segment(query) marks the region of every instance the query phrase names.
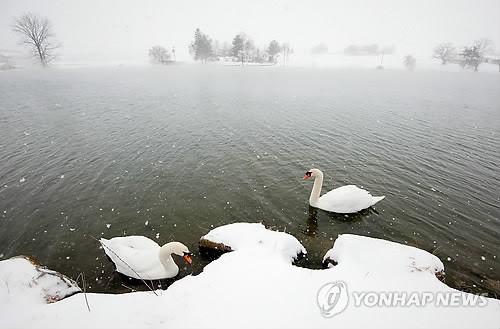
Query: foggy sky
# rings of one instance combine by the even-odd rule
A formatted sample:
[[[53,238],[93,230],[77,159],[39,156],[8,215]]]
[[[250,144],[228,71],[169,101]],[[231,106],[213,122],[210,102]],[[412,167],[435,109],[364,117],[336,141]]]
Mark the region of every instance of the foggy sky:
[[[365,44],[376,43],[382,46],[395,46],[398,53],[409,53],[430,57],[435,46],[442,42],[452,42],[458,47],[470,44],[474,39],[489,38],[494,42],[496,52],[500,52],[500,0],[480,0],[413,1],[393,0],[377,1],[345,0],[341,1],[267,0],[238,1],[184,0],[173,1],[159,0],[149,1],[129,0],[111,1],[89,0],[0,0],[0,49],[22,49],[17,44],[18,38],[11,30],[12,18],[27,12],[38,13],[49,18],[52,23],[58,40],[64,44],[60,52],[63,58],[121,59],[146,57],[148,49],[157,44],[169,48],[175,45],[178,59],[188,59],[187,45],[193,38],[194,30],[198,27],[213,39],[230,42],[237,33],[244,31],[261,47],[273,40],[290,42],[297,53],[305,52],[321,42],[326,43],[331,51],[341,51],[350,44]]]

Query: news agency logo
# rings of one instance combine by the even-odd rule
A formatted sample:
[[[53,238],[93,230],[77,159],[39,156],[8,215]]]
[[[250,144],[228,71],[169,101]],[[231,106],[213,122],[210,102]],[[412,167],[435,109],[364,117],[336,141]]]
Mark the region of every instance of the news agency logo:
[[[317,301],[322,315],[328,318],[340,313],[346,309],[350,299],[352,299],[352,306],[357,307],[424,307],[429,304],[431,304],[436,307],[483,307],[487,305],[488,301],[485,294],[472,294],[458,291],[436,292],[356,292],[348,293],[347,284],[343,281],[336,281],[323,285],[318,292]]]
[[[342,281],[336,281],[334,282],[325,284],[319,291],[317,297],[317,301],[321,311],[322,315],[328,318],[340,313],[347,307],[349,298],[348,296],[347,287],[346,283]]]

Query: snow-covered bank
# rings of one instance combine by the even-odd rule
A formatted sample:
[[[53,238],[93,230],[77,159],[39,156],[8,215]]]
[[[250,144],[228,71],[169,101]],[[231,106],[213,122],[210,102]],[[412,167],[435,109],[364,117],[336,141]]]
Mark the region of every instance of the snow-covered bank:
[[[283,57],[281,53],[276,63],[263,63],[245,62],[243,67],[258,67],[281,68],[289,67],[323,69],[363,69],[374,70],[379,66],[389,70],[407,70],[403,62],[403,58],[408,53],[388,54],[382,59],[382,55],[367,55],[351,56],[340,53],[312,54],[306,51],[291,54],[287,57],[287,61],[283,64]],[[153,66],[147,56],[126,56],[106,57],[87,54],[83,55],[69,55],[63,56],[50,64],[52,69],[87,69],[96,68],[101,69],[119,67],[131,68],[140,67],[149,67]],[[415,71],[465,72],[474,73],[463,69],[457,64],[451,63],[441,66],[441,61],[433,58],[429,55],[414,55],[417,61]],[[10,66],[20,69],[40,69],[40,65],[33,61],[31,56],[15,50],[0,50],[0,71],[2,70],[1,63],[8,60]],[[188,55],[177,57],[177,61],[166,66],[193,65],[205,66],[242,67],[241,62],[222,57],[217,61],[210,61],[204,64],[193,59]],[[479,72],[498,73],[500,68],[498,64],[482,63],[479,67]]]
[[[390,306],[371,306],[364,304],[357,306],[353,297],[355,293],[396,292],[437,294],[458,292],[439,281],[434,275],[444,267],[438,258],[422,250],[382,240],[353,235],[341,235],[326,256],[339,264],[326,270],[312,270],[291,265],[291,254],[303,250],[303,246],[294,238],[287,234],[263,229],[260,224],[232,224],[209,232],[204,238],[230,247],[233,251],[225,254],[208,265],[200,275],[184,277],[164,291],[127,293],[121,295],[101,294],[86,294],[91,311],[87,310],[84,294],[78,294],[53,304],[40,304],[27,297],[27,289],[18,289],[10,284],[12,277],[29,282],[31,274],[15,265],[12,259],[0,262],[0,286],[1,298],[0,325],[6,328],[99,328],[103,327],[124,328],[162,327],[175,328],[241,328],[272,327],[302,328],[306,327],[323,328],[339,327],[344,328],[423,328],[498,328],[500,324],[500,300],[485,299],[485,306],[440,306],[430,302],[424,305]],[[318,292],[326,283],[343,281],[348,290],[346,309],[331,317],[324,317],[318,304]]]
[[[56,302],[81,291],[75,282],[60,273],[50,270],[36,263],[34,259],[22,257],[14,257],[0,263],[0,284],[3,284],[1,288],[0,303],[1,305],[13,303],[14,304],[44,304]]]

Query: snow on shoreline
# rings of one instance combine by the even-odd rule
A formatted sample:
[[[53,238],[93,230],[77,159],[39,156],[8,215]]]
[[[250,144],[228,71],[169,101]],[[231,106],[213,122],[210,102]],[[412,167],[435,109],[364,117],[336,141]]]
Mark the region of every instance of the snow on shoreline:
[[[40,304],[53,303],[80,292],[81,290],[74,281],[63,275],[55,271],[50,270],[36,263],[34,259],[27,257],[20,256],[13,257],[5,261],[0,262],[0,284],[3,284],[0,289],[2,293],[0,296],[0,305],[19,302],[24,303],[28,300],[36,304]]]
[[[266,230],[258,224],[233,224],[215,229],[204,236],[229,246],[233,251],[225,254],[205,267],[200,275],[183,277],[165,290],[157,290],[156,295],[151,292],[137,292],[122,294],[86,294],[91,311],[87,310],[84,293],[78,294],[52,304],[35,303],[27,289],[19,289],[9,285],[8,277],[29,280],[26,269],[20,270],[11,259],[0,262],[0,296],[10,296],[0,298],[0,327],[5,328],[145,328],[261,328],[333,328],[379,328],[498,328],[500,324],[500,301],[487,298],[485,306],[464,306],[444,307],[429,303],[424,306],[380,306],[356,305],[350,295],[356,292],[424,292],[432,294],[458,292],[436,279],[435,272],[442,270],[443,265],[437,257],[419,249],[382,240],[347,234],[337,238],[333,247],[325,256],[339,264],[325,270],[314,270],[292,266],[290,254],[303,250],[303,246],[293,237],[285,233]],[[349,300],[344,311],[329,318],[322,315],[318,302],[318,292],[324,284],[343,280],[349,292]]]
[[[283,65],[283,56],[280,57],[277,63],[263,63],[245,62],[244,67],[256,67],[281,68],[286,67],[324,69],[363,69],[374,70],[381,65],[386,69],[408,71],[403,63],[403,59],[406,53],[399,53],[390,55],[386,54],[381,64],[382,55],[360,55],[350,56],[342,53],[312,54],[306,52],[290,54],[285,65]],[[67,56],[54,62],[51,68],[58,69],[79,69],[124,67],[128,68],[137,67],[153,67],[148,58],[143,56],[104,58],[85,55],[87,56]],[[416,71],[461,72],[468,72],[455,63],[450,63],[441,66],[441,61],[424,54],[415,54],[417,61]],[[241,61],[223,60],[203,64],[193,60],[190,56],[178,59],[178,61],[166,66],[193,65],[231,67],[241,67]],[[18,56],[11,64],[17,69],[41,69],[30,57],[22,58]],[[482,63],[479,67],[479,73],[499,74],[499,64]]]

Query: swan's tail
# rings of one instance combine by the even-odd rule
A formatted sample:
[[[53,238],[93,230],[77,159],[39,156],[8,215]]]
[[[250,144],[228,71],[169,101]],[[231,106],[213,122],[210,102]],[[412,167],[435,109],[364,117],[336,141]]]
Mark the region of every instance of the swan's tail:
[[[379,202],[380,201],[385,198],[385,196],[373,197],[372,195],[372,202],[371,206],[372,206]]]

